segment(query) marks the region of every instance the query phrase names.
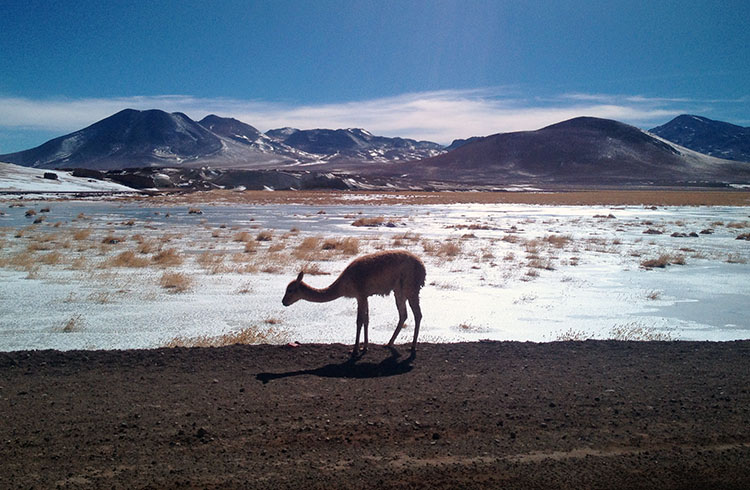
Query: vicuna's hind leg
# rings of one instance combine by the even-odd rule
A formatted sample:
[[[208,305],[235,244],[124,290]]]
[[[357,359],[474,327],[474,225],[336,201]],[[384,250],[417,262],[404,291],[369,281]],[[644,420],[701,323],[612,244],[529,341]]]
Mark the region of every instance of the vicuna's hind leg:
[[[414,334],[412,346],[412,353],[416,353],[416,348],[419,331],[420,324],[422,317],[418,293],[409,298],[409,303],[411,308],[414,315],[414,319],[415,325],[414,330]]]
[[[399,315],[399,320],[396,328],[393,335],[390,340],[388,344],[389,347],[392,347],[402,328],[407,318],[406,299],[402,294],[395,293],[396,304]]]
[[[364,341],[363,352],[367,351],[368,341],[368,327],[369,319],[367,298],[358,299],[357,326],[356,337],[354,348],[352,354],[354,356],[358,355],[359,349],[360,334],[363,326],[364,326]]]

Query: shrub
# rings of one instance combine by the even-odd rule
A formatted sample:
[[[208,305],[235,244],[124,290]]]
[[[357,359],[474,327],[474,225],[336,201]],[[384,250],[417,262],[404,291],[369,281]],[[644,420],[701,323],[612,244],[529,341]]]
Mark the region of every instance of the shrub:
[[[271,231],[265,230],[261,231],[256,237],[256,241],[271,241],[273,236]]]

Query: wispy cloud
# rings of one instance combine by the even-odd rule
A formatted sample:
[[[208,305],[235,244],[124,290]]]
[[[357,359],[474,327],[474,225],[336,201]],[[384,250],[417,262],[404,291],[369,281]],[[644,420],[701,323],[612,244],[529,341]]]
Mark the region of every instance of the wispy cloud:
[[[318,128],[363,127],[376,134],[388,136],[401,136],[447,143],[454,139],[503,132],[535,129],[567,119],[583,115],[615,119],[642,127],[662,123],[681,112],[689,112],[696,104],[688,99],[672,98],[652,98],[636,95],[619,95],[575,93],[543,98],[522,97],[510,90],[497,88],[472,90],[448,90],[405,94],[391,97],[338,103],[295,105],[265,101],[222,98],[199,98],[186,95],[170,95],[75,99],[34,99],[19,97],[0,97],[0,127],[11,129],[57,131],[61,134],[82,128],[125,108],[146,109],[156,108],[171,112],[183,112],[197,120],[211,113],[236,118],[263,130],[279,127]]]

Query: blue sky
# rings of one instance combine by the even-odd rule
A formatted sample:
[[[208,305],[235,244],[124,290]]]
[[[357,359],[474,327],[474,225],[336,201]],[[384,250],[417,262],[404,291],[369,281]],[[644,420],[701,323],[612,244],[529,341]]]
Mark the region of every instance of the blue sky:
[[[556,1],[552,2],[458,1],[194,1],[190,0],[66,2],[4,0],[0,6],[0,153],[21,150],[88,125],[125,107],[181,111],[197,119],[211,113],[235,117],[264,130],[282,126],[309,127],[363,127],[377,134],[405,136],[448,143],[454,138],[536,128],[578,115],[609,117],[648,129],[686,112],[750,126],[750,1]]]

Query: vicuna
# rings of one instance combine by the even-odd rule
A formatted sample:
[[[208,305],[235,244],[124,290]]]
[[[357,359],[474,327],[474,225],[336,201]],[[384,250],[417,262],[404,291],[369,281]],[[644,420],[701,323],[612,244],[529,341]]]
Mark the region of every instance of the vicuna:
[[[419,293],[425,282],[426,273],[424,265],[418,257],[408,251],[383,251],[360,257],[351,262],[331,285],[322,289],[316,289],[303,282],[304,272],[300,272],[296,279],[288,284],[282,303],[286,307],[301,299],[313,302],[329,302],[341,297],[351,297],[357,300],[358,306],[356,338],[352,356],[359,355],[360,330],[364,327],[364,339],[363,354],[368,349],[368,326],[369,322],[368,297],[374,295],[387,295],[393,290],[400,319],[387,347],[392,347],[407,317],[406,302],[407,299],[414,315],[415,326],[411,352],[415,354],[420,324],[422,317],[419,301]]]

